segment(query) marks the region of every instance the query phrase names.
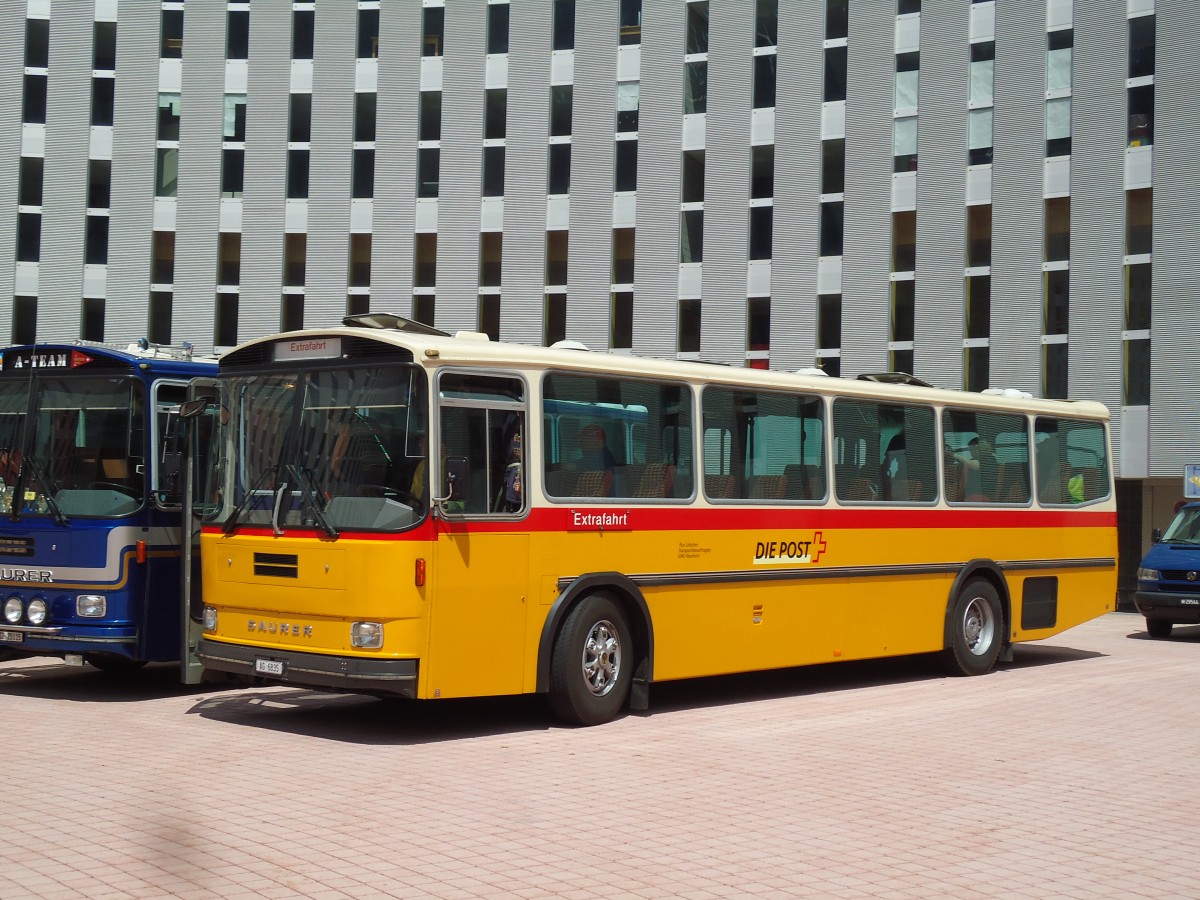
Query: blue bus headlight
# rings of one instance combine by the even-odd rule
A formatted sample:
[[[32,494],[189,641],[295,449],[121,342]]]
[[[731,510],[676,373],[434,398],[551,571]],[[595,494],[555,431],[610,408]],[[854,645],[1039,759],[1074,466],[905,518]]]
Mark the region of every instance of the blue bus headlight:
[[[1138,581],[1158,581],[1160,577],[1160,571],[1149,568],[1138,567],[1136,577]]]
[[[23,612],[23,606],[21,598],[14,595],[8,598],[4,606],[4,616],[7,622],[11,624],[16,624],[21,620]]]
[[[36,597],[30,601],[25,612],[31,625],[37,626],[41,625],[45,622],[47,615],[47,605],[45,599],[40,597]]]
[[[217,609],[211,606],[205,606],[203,610],[203,626],[206,631],[215,631],[217,627]]]
[[[369,649],[377,649],[382,647],[383,639],[383,624],[373,622],[354,622],[351,627],[351,645],[356,648]]]
[[[76,596],[77,612],[80,617],[103,617],[106,613],[106,595],[92,595],[84,594]]]

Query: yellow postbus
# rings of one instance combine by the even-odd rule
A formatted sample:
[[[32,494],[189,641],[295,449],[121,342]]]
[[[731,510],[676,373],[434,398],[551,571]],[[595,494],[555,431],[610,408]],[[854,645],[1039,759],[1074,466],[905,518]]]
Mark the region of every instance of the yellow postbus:
[[[1107,412],[1103,405],[940,390],[904,377],[833,378],[493,342],[478,334],[449,335],[393,317],[367,315],[339,327],[271,336],[246,343],[225,355],[207,407],[215,433],[196,500],[206,511],[202,529],[203,632],[194,646],[204,668],[273,682],[424,699],[545,692],[557,716],[583,725],[608,721],[626,707],[646,709],[651,682],[904,654],[939,653],[954,673],[987,673],[1016,643],[1049,637],[1114,608],[1117,540]]]

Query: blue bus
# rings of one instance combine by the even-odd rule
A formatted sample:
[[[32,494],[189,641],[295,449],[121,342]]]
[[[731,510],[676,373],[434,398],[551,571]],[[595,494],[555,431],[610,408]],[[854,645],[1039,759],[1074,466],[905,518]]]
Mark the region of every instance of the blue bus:
[[[176,454],[163,453],[171,413],[186,399],[191,379],[216,373],[216,360],[193,358],[190,348],[153,346],[144,339],[128,346],[79,342],[13,346],[0,353],[0,655],[59,657],[73,665],[89,664],[109,672],[132,671],[151,661],[179,660],[181,645],[181,479]]]

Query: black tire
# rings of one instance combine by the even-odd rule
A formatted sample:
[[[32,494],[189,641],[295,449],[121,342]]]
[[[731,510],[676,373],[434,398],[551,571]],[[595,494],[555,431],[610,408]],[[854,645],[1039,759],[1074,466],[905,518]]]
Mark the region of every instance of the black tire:
[[[963,586],[949,607],[947,615],[947,642],[942,654],[942,662],[950,674],[968,676],[985,674],[992,669],[1000,653],[1006,632],[1003,613],[998,593],[991,583],[983,579],[973,579]]]
[[[1146,629],[1149,635],[1154,638],[1170,638],[1173,628],[1173,623],[1167,620],[1155,618],[1146,618]]]
[[[115,655],[89,654],[84,657],[85,661],[94,667],[106,673],[113,675],[130,675],[140,670],[148,663],[144,660],[135,660]]]
[[[630,691],[634,661],[632,634],[623,611],[613,598],[605,594],[593,594],[584,598],[568,615],[555,641],[551,661],[549,699],[551,711],[564,722],[582,725],[596,725],[611,721],[625,705]]]

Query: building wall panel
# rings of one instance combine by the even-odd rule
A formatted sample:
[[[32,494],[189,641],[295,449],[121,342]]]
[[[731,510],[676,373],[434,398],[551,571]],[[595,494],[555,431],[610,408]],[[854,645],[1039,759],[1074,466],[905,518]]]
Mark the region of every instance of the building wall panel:
[[[21,126],[26,18],[21,15],[0,16],[0,221],[13,223],[12,227],[0,228],[0,342],[7,343],[11,336],[15,267],[17,206],[22,134]]]

